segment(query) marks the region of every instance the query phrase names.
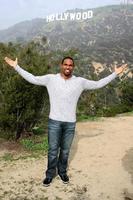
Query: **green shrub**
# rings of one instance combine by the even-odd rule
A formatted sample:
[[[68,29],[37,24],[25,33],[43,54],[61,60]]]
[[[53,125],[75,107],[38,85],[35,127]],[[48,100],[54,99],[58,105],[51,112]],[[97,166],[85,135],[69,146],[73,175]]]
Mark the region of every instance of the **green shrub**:
[[[43,151],[47,152],[48,148],[48,142],[47,137],[44,137],[42,141],[43,142],[37,142],[31,139],[22,139],[20,142],[22,145],[26,150],[35,151],[39,151],[43,150]]]
[[[77,121],[87,121],[85,120],[90,121],[94,121],[98,119],[96,116],[92,116],[84,114],[79,114],[81,115],[77,116]]]
[[[44,128],[38,127],[34,127],[32,130],[32,131],[34,134],[35,135],[40,135],[44,134],[45,131]]]
[[[101,116],[104,117],[112,117],[117,115],[118,114],[124,113],[132,111],[132,110],[129,106],[122,104],[118,104],[120,105],[116,105],[114,106],[108,107],[98,110],[96,115],[99,117]]]

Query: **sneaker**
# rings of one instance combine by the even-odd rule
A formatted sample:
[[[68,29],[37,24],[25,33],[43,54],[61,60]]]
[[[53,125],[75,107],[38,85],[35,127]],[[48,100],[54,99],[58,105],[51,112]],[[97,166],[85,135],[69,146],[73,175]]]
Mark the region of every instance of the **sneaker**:
[[[43,181],[43,186],[47,187],[50,186],[51,181],[52,183],[52,178],[48,178],[46,177]]]
[[[61,175],[59,174],[60,177],[64,184],[68,184],[69,182],[69,176],[68,178],[67,174]]]

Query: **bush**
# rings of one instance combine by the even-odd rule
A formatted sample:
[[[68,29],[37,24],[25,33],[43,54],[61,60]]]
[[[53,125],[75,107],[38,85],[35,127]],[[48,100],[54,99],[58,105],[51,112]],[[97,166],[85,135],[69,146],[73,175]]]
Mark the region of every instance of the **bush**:
[[[108,107],[98,110],[97,114],[95,115],[99,117],[99,116],[106,117],[112,117],[117,115],[118,114],[119,114],[132,111],[132,109],[128,106],[124,104],[118,104],[120,105],[116,105],[114,106]]]
[[[44,128],[38,127],[34,127],[32,130],[32,131],[34,134],[35,135],[40,135],[44,134],[45,131]]]
[[[48,142],[47,137],[44,137],[42,142],[36,142],[30,139],[22,139],[20,142],[22,145],[26,150],[35,151],[39,151],[43,150],[43,151],[47,152],[48,148]]]

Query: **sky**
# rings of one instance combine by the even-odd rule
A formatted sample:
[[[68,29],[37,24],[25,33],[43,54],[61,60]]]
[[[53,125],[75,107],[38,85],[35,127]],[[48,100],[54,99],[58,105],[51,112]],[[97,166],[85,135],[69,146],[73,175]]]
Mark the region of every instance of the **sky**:
[[[5,29],[17,23],[27,20],[29,20],[37,18],[44,18],[48,15],[52,14],[65,12],[66,10],[71,9],[79,8],[84,9],[89,9],[106,5],[110,5],[119,4],[125,0],[0,0],[0,30]]]

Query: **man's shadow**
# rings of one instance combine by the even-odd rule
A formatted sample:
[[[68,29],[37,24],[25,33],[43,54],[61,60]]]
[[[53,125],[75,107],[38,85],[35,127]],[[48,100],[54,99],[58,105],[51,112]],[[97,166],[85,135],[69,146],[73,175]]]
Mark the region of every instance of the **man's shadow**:
[[[104,134],[101,130],[95,131],[97,132],[93,131],[92,132],[90,131],[91,132],[86,134],[84,133],[79,133],[79,132],[76,128],[75,134],[71,148],[69,158],[69,166],[71,162],[74,158],[77,153],[79,146],[79,141],[82,139],[86,138],[90,138],[91,139],[93,137],[99,136],[103,134]]]

